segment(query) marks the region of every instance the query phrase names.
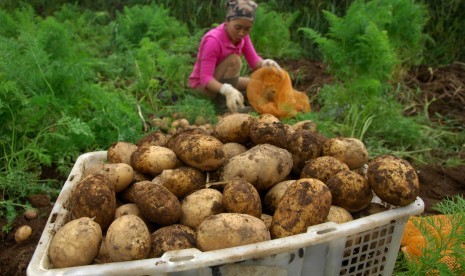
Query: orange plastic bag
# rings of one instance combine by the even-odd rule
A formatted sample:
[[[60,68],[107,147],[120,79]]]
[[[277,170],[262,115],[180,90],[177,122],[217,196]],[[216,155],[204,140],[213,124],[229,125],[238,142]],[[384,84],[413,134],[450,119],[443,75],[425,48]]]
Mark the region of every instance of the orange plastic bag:
[[[272,67],[262,67],[251,74],[249,83],[247,87],[247,97],[251,106],[260,114],[271,114],[279,118],[291,117],[295,116],[298,112],[308,112],[311,110],[310,103],[308,96],[304,93],[293,89],[289,75],[285,70]]]

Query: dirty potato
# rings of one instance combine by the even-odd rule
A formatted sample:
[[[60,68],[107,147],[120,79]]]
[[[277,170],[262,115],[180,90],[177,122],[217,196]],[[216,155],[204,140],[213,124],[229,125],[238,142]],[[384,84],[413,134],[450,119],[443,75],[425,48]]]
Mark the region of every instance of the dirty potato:
[[[314,122],[310,120],[302,120],[304,121],[300,121],[294,124],[293,127],[295,131],[306,130],[313,132],[318,132],[317,127],[317,123]]]
[[[215,126],[212,135],[218,139],[223,143],[232,143],[246,144],[250,139],[250,132],[251,126],[257,123],[257,119],[249,114],[238,113],[234,113],[229,115],[222,117]]]
[[[256,243],[270,240],[270,234],[264,222],[259,218],[244,214],[232,213],[220,213],[222,214],[213,215],[205,219],[199,226],[197,230],[197,247],[202,251],[208,251]]]
[[[175,195],[179,198],[184,198],[186,195],[191,193],[204,187],[205,182],[206,178],[205,173],[197,169],[191,167],[185,166],[169,170],[165,170],[159,175],[153,179],[153,181],[165,187]]]
[[[330,177],[343,170],[349,170],[349,168],[346,164],[339,160],[331,156],[321,156],[314,159],[309,160],[303,168],[300,174],[301,178],[315,178],[320,180],[325,183]]]
[[[286,180],[280,182],[275,185],[270,189],[267,191],[263,199],[263,206],[264,210],[265,210],[271,214],[273,214],[275,211],[282,197],[286,191],[287,189],[295,180]]]
[[[368,169],[367,174],[368,180],[373,190],[378,197],[388,203],[397,206],[405,206],[413,202],[419,194],[419,183],[418,174],[409,162],[403,159],[390,155],[383,155],[376,158],[368,164]]]
[[[295,131],[288,139],[286,149],[292,154],[293,160],[293,166],[292,171],[300,176],[301,171],[308,161],[315,158],[320,157],[322,152],[322,146],[315,133],[307,130],[303,130],[299,131]]]
[[[129,142],[120,141],[112,144],[107,150],[107,161],[110,163],[125,163],[130,165],[131,164],[130,159],[131,156],[134,151],[138,149],[137,145],[133,144]]]
[[[334,222],[339,224],[351,221],[354,219],[351,213],[347,210],[346,209],[339,206],[332,205],[330,209],[329,213],[325,221],[326,222]]]
[[[296,181],[289,186],[278,205],[273,217],[270,232],[273,239],[291,236],[305,232],[309,226],[323,223],[328,216],[332,200],[331,193],[327,186],[319,180],[311,178],[303,178]]]
[[[128,164],[124,163],[98,163],[85,171],[84,175],[93,174],[101,174],[107,177],[109,181],[113,184],[115,192],[117,193],[123,190],[131,184],[133,180],[134,176],[134,171],[132,167]]]
[[[223,147],[223,148],[225,155],[225,161],[228,160],[234,156],[238,155],[247,151],[247,149],[244,145],[237,143],[229,142],[231,143],[225,143]]]
[[[180,163],[175,153],[171,150],[165,147],[155,146],[148,146],[144,147],[140,147],[132,154],[131,159],[131,164],[134,170],[143,173],[148,174],[154,177],[161,173],[164,169],[172,169],[178,167]]]
[[[212,215],[218,214],[224,211],[223,200],[223,194],[219,191],[214,189],[208,188],[204,188],[193,193],[189,195],[184,198],[181,204],[182,211],[182,215],[180,220],[181,224],[188,226],[194,229],[196,229],[201,222],[206,218]]]
[[[348,165],[351,170],[357,169],[363,166],[368,160],[368,152],[364,144],[361,140],[355,138],[343,137],[333,138],[327,139],[323,146],[323,150],[322,155],[325,155],[334,157]]]
[[[162,226],[170,225],[175,223],[181,218],[181,205],[177,197],[164,186],[148,181],[142,181],[134,184],[135,203],[145,218],[151,222],[155,223]]]
[[[210,135],[199,134],[183,135],[183,139],[179,139],[173,147],[173,149],[179,159],[188,165],[202,171],[212,171],[222,166],[225,160],[225,155],[222,142],[216,138]]]
[[[154,131],[150,133],[141,138],[136,144],[138,147],[153,146],[157,146],[166,147],[168,138],[167,139],[167,135],[162,132],[158,131]]]
[[[250,138],[254,144],[270,144],[281,148],[285,148],[288,139],[289,133],[288,128],[283,123],[279,122],[274,122],[270,123],[266,122],[258,122],[252,125],[250,129]]]
[[[243,153],[233,157],[226,162],[221,173],[221,180],[224,181],[232,180],[238,178],[242,178],[253,185],[260,192],[268,189],[277,183],[283,181],[289,174],[292,168],[292,156],[287,150],[268,144],[261,144],[256,146]]]
[[[238,213],[247,214],[255,217],[260,218],[262,211],[262,206],[260,196],[255,187],[243,179],[234,179],[225,186],[223,192],[223,204],[227,212],[232,213]]]
[[[333,204],[344,208],[351,212],[357,212],[367,207],[371,203],[373,196],[371,188],[366,178],[355,172],[349,170],[345,170],[339,172],[328,179],[326,183],[331,192],[333,200]]]
[[[146,225],[140,217],[133,215],[125,215],[114,220],[109,227],[107,231],[105,241],[110,259],[115,262],[138,260],[147,258],[150,251],[151,240],[150,239],[150,233]]]
[[[149,257],[153,258],[157,258],[162,256],[165,252],[184,249],[192,248],[196,248],[196,243],[195,238],[196,234],[194,230],[187,226],[180,224],[172,224],[174,225],[166,226],[160,228],[151,234],[151,249]]]
[[[62,268],[85,265],[91,264],[99,252],[99,248],[102,240],[102,230],[99,224],[89,217],[82,217],[77,219],[69,221],[60,228],[51,239],[49,250],[49,255],[50,261],[54,268]]]
[[[94,218],[95,222],[99,224],[102,229],[106,229],[113,220],[116,208],[116,197],[113,186],[108,179],[108,178],[101,174],[90,174],[80,180],[70,198],[70,207],[72,220],[83,217],[89,217]]]

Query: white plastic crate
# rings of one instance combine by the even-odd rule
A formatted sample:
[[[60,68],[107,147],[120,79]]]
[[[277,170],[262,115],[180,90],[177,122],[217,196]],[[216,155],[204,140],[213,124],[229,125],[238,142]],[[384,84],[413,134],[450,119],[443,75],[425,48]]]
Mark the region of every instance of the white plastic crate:
[[[259,243],[206,252],[202,252],[196,249],[190,249],[168,252],[161,257],[134,261],[91,265],[59,269],[52,269],[48,255],[49,245],[55,232],[69,220],[69,212],[67,208],[70,196],[86,168],[98,162],[106,159],[106,151],[84,153],[77,160],[55,204],[27,270],[27,275],[181,275],[264,275],[268,276],[277,275],[392,275],[405,225],[410,216],[421,214],[424,209],[424,202],[419,198],[408,206],[392,209],[342,224],[326,223],[309,227],[306,233]],[[377,197],[374,201],[381,202]]]

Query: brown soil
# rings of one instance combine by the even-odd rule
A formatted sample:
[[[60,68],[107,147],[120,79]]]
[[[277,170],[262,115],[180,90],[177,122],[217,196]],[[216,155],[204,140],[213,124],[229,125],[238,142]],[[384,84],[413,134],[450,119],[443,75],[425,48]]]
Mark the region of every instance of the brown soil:
[[[418,95],[409,101],[411,107],[405,111],[407,115],[422,112],[427,106],[430,118],[440,124],[452,124],[457,131],[463,131],[465,123],[465,65],[457,63],[443,68],[430,68],[426,66],[421,66],[416,70],[410,72],[406,78],[405,83],[408,87],[420,89]],[[0,232],[0,275],[26,275],[26,269],[41,235],[52,208],[52,204],[47,196],[37,195],[31,199],[31,204],[39,210],[40,214],[37,219],[29,220],[20,215],[13,224],[13,231],[7,234]],[[434,213],[433,205],[445,198],[465,194],[465,166],[447,167],[436,164],[423,165],[413,164],[418,171],[420,182],[420,196],[425,203],[425,213]],[[285,61],[280,62],[289,73],[294,81],[294,89],[307,92],[310,96],[312,104],[314,102],[322,85],[331,82],[331,78],[325,71],[326,67],[323,63],[304,60],[294,62]],[[15,242],[14,233],[17,228],[26,224],[32,227],[33,231],[32,236],[24,242],[19,244]],[[461,152],[456,153],[458,158],[465,159],[465,153],[462,145]],[[316,112],[320,108],[314,103],[312,107]],[[4,226],[5,220],[0,220],[0,227]]]

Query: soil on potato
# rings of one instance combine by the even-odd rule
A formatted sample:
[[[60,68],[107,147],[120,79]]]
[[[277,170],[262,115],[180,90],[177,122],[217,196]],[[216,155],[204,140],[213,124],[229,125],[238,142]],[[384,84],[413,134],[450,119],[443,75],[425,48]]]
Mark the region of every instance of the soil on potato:
[[[423,111],[426,106],[431,119],[439,123],[453,122],[458,131],[463,130],[465,123],[465,65],[461,63],[456,63],[449,66],[438,68],[433,68],[426,66],[421,66],[410,72],[406,77],[404,84],[412,88],[421,88],[420,92],[414,99],[410,99],[410,108],[404,112],[408,115]],[[30,199],[31,204],[39,210],[39,217],[28,221],[24,216],[18,216],[13,225],[13,230],[8,233],[0,232],[0,275],[26,275],[26,270],[39,240],[52,208],[52,204],[47,196],[37,195]],[[420,184],[420,197],[425,203],[425,213],[436,213],[432,206],[443,199],[456,195],[463,195],[465,191],[465,166],[447,167],[435,164],[423,165],[413,164],[419,174]],[[313,111],[319,111],[319,106],[315,104],[320,88],[325,84],[331,82],[331,77],[326,71],[326,66],[320,61],[300,60],[298,61],[280,61],[281,65],[289,72],[296,90],[307,92],[310,97]],[[33,230],[31,237],[22,243],[16,243],[14,237],[15,230],[23,225],[30,225]],[[457,157],[465,160],[465,152],[459,152]],[[0,228],[6,223],[3,218],[0,222]],[[44,178],[48,178],[45,173]]]

